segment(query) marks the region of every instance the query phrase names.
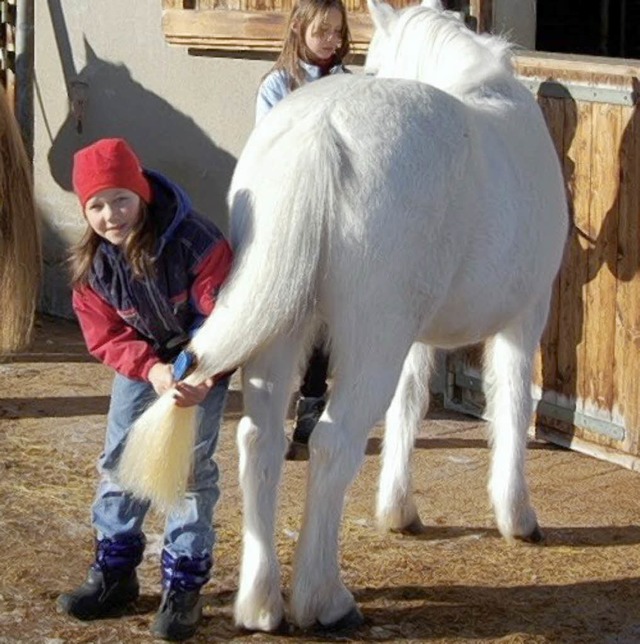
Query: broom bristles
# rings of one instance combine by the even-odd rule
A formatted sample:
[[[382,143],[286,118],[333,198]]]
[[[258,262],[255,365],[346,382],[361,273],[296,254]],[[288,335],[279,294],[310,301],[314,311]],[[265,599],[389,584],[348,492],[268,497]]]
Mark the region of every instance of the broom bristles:
[[[195,442],[195,418],[196,406],[183,408],[175,405],[171,392],[163,395],[142,414],[130,431],[120,462],[117,475],[118,482],[140,500],[149,500],[155,508],[166,513],[178,507],[186,492],[193,465],[193,453]]]
[[[0,86],[0,292],[3,296],[2,318],[0,326],[0,353],[14,352],[25,348],[31,339],[42,270],[40,228],[36,213],[31,168],[22,140],[18,125],[10,109],[2,86]]]

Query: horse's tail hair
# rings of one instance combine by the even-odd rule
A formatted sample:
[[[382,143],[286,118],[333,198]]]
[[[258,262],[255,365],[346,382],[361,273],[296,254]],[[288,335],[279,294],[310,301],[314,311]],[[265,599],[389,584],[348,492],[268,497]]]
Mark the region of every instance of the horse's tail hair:
[[[222,290],[214,311],[194,337],[190,347],[197,357],[197,368],[186,380],[196,384],[212,375],[230,370],[244,362],[256,350],[276,335],[301,323],[316,295],[316,284],[321,268],[324,222],[335,202],[338,175],[342,159],[333,128],[326,122],[314,125],[313,136],[298,135],[294,145],[278,139],[266,148],[260,146],[260,138],[251,138],[236,171],[231,192],[232,238],[235,249],[234,269]],[[168,391],[138,418],[128,438],[118,472],[119,482],[139,498],[148,499],[159,509],[169,510],[178,504],[187,487],[193,459],[195,407],[180,409],[174,403]],[[288,148],[289,155],[283,160],[282,151]],[[166,453],[171,453],[171,463],[167,461]]]
[[[292,330],[305,320],[317,296],[317,286],[326,252],[326,221],[335,206],[339,174],[344,165],[341,148],[337,143],[337,134],[328,117],[321,116],[310,125],[267,142],[259,135],[250,140],[237,168],[230,194],[231,234],[235,254],[233,272],[221,292],[216,308],[190,344],[199,364],[198,379],[237,367],[249,358],[255,350],[267,343],[277,334]]]
[[[23,349],[31,339],[41,275],[41,254],[40,231],[36,213],[31,169],[18,126],[7,102],[5,93],[0,85],[0,291],[3,300],[0,330],[0,353],[7,353]]]

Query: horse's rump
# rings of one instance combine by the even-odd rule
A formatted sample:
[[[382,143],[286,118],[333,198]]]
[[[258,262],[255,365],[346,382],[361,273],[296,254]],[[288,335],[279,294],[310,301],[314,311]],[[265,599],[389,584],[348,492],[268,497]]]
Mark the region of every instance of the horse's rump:
[[[509,316],[521,310],[525,299],[534,298],[548,288],[562,250],[562,220],[555,204],[562,189],[549,158],[535,103],[524,94],[521,104],[507,104],[501,111],[468,106],[449,94],[420,82],[362,77],[331,77],[303,88],[278,105],[253,133],[239,162],[231,194],[246,191],[261,208],[252,221],[255,228],[288,227],[296,217],[304,218],[303,239],[312,227],[324,241],[317,313],[328,318],[327,302],[353,302],[355,298],[390,298],[396,305],[414,312],[418,326],[428,316],[433,322],[421,332],[435,344],[459,344],[461,335],[470,342],[490,334]],[[302,191],[317,195],[303,212],[286,206]],[[232,209],[233,236],[251,244],[253,237],[237,231],[248,224]],[[312,174],[301,171],[310,154],[317,158]],[[275,256],[288,252],[281,240],[274,237]],[[325,177],[321,169],[334,171]],[[529,144],[529,154],[521,152]]]

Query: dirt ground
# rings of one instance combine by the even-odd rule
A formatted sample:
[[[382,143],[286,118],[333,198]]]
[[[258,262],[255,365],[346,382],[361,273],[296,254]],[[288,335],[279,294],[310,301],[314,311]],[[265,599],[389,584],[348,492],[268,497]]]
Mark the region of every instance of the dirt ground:
[[[532,495],[546,537],[542,546],[504,543],[495,529],[485,490],[488,459],[483,422],[433,406],[418,439],[415,461],[417,500],[426,529],[419,537],[378,533],[372,524],[381,430],[373,430],[363,468],[350,491],[345,509],[341,545],[342,574],[363,610],[367,623],[355,633],[332,637],[340,641],[633,643],[640,642],[640,478],[628,470],[543,443],[532,442],[527,459]],[[32,350],[4,361],[0,371],[0,642],[56,643],[152,642],[148,631],[160,594],[158,559],[161,543],[161,517],[150,515],[147,527],[148,547],[140,570],[143,593],[131,615],[118,619],[83,624],[56,613],[55,598],[82,580],[93,553],[88,513],[96,480],[95,461],[101,450],[111,377],[108,370],[88,358],[77,327],[72,322],[41,318]],[[214,577],[205,590],[205,619],[194,641],[277,642],[320,641],[320,636],[293,631],[287,636],[236,632],[232,619],[233,594],[236,588],[241,531],[241,506],[236,470],[235,427],[241,412],[241,391],[231,390],[217,458],[222,472],[222,495],[216,513],[218,539]],[[277,535],[286,591],[302,504],[306,466],[304,462],[285,463]]]

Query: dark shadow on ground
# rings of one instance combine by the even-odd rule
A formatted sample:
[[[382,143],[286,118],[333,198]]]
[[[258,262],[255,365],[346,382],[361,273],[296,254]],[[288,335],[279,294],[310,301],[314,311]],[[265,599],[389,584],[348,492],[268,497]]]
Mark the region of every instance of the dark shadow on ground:
[[[541,638],[534,641],[559,641],[554,634],[557,628],[562,630],[564,641],[581,642],[590,641],[591,622],[601,624],[606,620],[606,628],[598,631],[599,635],[609,632],[613,639],[600,641],[632,642],[640,640],[640,621],[635,618],[640,612],[640,578],[631,578],[598,582],[583,582],[561,585],[535,585],[504,587],[470,586],[402,586],[391,588],[361,589],[354,592],[355,597],[362,607],[369,627],[379,625],[390,631],[396,624],[399,628],[388,637],[369,637],[363,628],[361,641],[391,641],[402,639],[434,640],[441,638],[459,638],[474,641],[506,637],[518,633],[518,641],[527,641],[527,636]],[[390,604],[389,608],[367,610],[366,603],[382,600]],[[398,609],[397,602],[410,602],[412,606]],[[575,639],[567,639],[568,633],[575,628]],[[585,604],[592,604],[592,611],[584,611]],[[630,631],[626,636],[622,634],[623,628]]]
[[[543,541],[538,544],[533,544],[518,542],[516,547],[545,547],[549,548],[569,546],[574,547],[615,547],[623,545],[635,545],[640,544],[640,526],[632,525],[619,526],[579,527],[572,526],[541,528],[543,535]],[[398,535],[402,539],[417,540],[426,542],[435,541],[452,540],[471,537],[484,539],[488,538],[503,539],[497,529],[484,527],[431,525],[427,523],[420,534]]]
[[[423,438],[421,437],[415,440],[415,449],[440,449],[444,450],[459,449],[488,449],[488,441],[481,439],[449,438]],[[366,455],[379,455],[382,449],[383,439],[380,437],[370,437],[367,442]],[[533,450],[556,451],[566,449],[549,443],[535,442],[531,442],[526,449]],[[451,420],[458,420],[455,416]]]
[[[29,398],[0,398],[0,418],[12,419],[39,418],[43,417],[52,418],[66,418],[82,416],[107,414],[110,396],[61,396],[59,397]]]

